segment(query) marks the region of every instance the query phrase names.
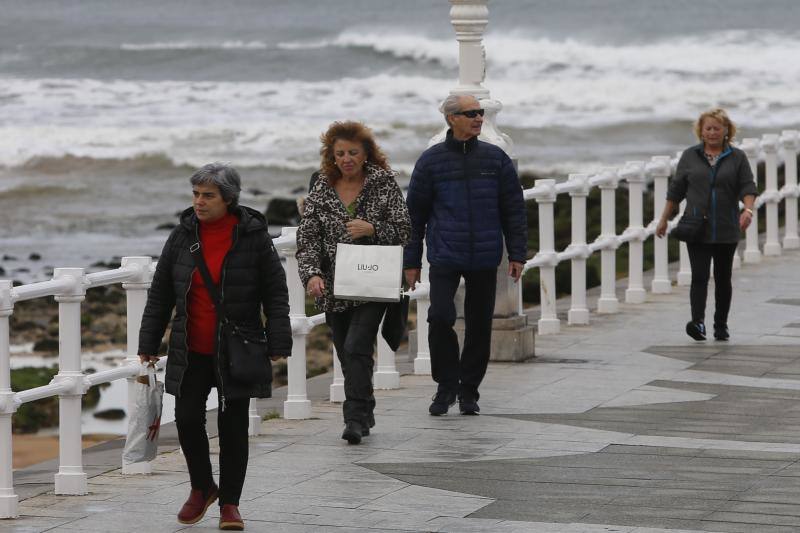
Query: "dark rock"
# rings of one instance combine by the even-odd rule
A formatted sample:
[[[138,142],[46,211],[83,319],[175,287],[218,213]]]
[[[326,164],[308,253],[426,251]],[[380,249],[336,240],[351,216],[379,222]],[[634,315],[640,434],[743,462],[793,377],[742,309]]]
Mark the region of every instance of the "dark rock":
[[[30,273],[30,269],[26,268],[23,267],[23,268],[14,269],[16,270],[13,272],[20,273]]]
[[[125,418],[126,414],[123,409],[115,408],[114,408],[96,412],[92,415],[96,418],[107,420],[120,420]]]
[[[296,226],[299,222],[300,216],[297,208],[297,204],[294,199],[274,198],[269,203],[265,215],[269,224],[273,225],[288,226]]]
[[[29,255],[29,260],[34,261],[42,260],[40,259],[42,258],[40,254],[34,252]]]
[[[251,194],[255,196],[260,196],[265,194],[266,193],[262,190],[257,188],[251,188],[247,190]]]
[[[13,261],[17,260],[17,258],[13,256],[5,254],[4,254],[2,258],[3,261]]]
[[[178,225],[174,223],[163,223],[158,225],[155,229],[158,230],[167,230],[171,231],[173,229]]]
[[[33,350],[37,352],[51,352],[49,353],[57,352],[59,348],[59,343],[57,338],[44,338],[34,343]]]
[[[0,276],[5,276],[6,272],[4,268],[1,265],[0,267]]]
[[[297,194],[295,195],[304,194],[307,192],[305,188],[303,187],[297,187],[290,192],[293,194]]]

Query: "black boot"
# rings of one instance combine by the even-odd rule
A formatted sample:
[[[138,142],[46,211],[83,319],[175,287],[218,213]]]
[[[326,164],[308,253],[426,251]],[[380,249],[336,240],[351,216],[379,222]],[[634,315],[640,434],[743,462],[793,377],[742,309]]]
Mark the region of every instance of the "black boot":
[[[345,428],[342,435],[342,439],[346,440],[350,444],[358,444],[361,442],[363,433],[362,425],[358,422],[354,421],[347,421]]]

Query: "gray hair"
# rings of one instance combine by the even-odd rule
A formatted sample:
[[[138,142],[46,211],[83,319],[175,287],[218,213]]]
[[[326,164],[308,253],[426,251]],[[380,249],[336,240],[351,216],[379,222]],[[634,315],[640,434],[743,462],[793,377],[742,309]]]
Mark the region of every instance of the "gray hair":
[[[450,127],[448,116],[461,110],[461,106],[460,101],[461,95],[449,94],[442,103],[439,108],[440,112],[444,115],[445,122],[447,123],[448,127]]]
[[[214,162],[203,166],[199,169],[190,177],[190,181],[193,186],[198,185],[213,185],[217,186],[223,199],[228,204],[228,210],[231,211],[238,206],[239,195],[241,190],[241,179],[238,172],[228,163]]]

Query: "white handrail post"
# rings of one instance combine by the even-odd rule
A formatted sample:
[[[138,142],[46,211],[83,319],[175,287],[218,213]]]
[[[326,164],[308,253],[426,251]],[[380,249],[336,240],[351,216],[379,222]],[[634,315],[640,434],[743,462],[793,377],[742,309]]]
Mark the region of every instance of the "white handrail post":
[[[589,313],[586,296],[586,259],[589,253],[586,240],[586,223],[587,199],[589,192],[588,176],[584,174],[569,174],[569,182],[580,184],[569,192],[571,199],[571,243],[569,248],[582,248],[583,254],[571,259],[571,304],[568,314],[568,325],[584,325],[589,323]]]
[[[798,236],[798,192],[798,179],[797,156],[800,149],[800,132],[793,130],[784,130],[781,137],[784,153],[784,171],[785,179],[784,188],[787,193],[785,197],[785,230],[783,244],[784,249],[793,249],[800,248],[800,236]]]
[[[11,297],[12,282],[8,280],[0,280],[0,519],[18,517],[18,495],[14,493],[13,480],[13,465],[12,416],[16,408],[10,382],[10,317],[13,311],[13,303]]]
[[[680,286],[687,286],[691,284],[691,270],[687,245],[683,242],[679,242],[679,270],[677,274],[677,284]],[[680,210],[679,217],[682,216],[686,208],[686,202],[685,200],[680,203]]]
[[[625,166],[625,177],[628,184],[629,216],[629,224],[627,231],[637,233],[628,242],[628,271],[628,287],[625,293],[625,302],[636,304],[646,302],[646,293],[643,283],[643,272],[644,232],[643,197],[645,178],[645,163],[640,161],[628,161]]]
[[[84,276],[84,268],[56,268],[52,279],[72,279],[72,285],[54,298],[59,304],[59,372],[53,381],[69,383],[69,389],[59,395],[59,470],[55,477],[55,495],[83,495],[87,493],[87,477],[83,469],[82,454],[81,399],[87,388],[81,366],[81,302],[85,299]]]
[[[619,304],[616,294],[616,245],[612,243],[617,239],[615,223],[615,211],[616,191],[618,184],[616,173],[614,169],[608,169],[609,179],[599,185],[601,192],[601,239],[606,239],[610,241],[601,251],[601,293],[598,303],[597,312],[602,313],[617,313]]]
[[[284,419],[308,419],[311,415],[311,404],[307,397],[306,372],[306,339],[310,329],[305,312],[305,292],[299,276],[295,241],[292,245],[285,247],[283,251],[285,258],[285,268],[289,295],[290,315],[292,323],[293,343],[292,354],[287,361],[288,384],[287,399],[284,403]],[[296,237],[297,227],[283,227],[281,237]]]
[[[344,378],[339,359],[335,347],[332,346],[333,366],[334,370],[333,375],[333,381],[330,387],[330,403],[340,403],[345,400],[344,385]]]
[[[138,340],[142,317],[147,298],[147,293],[152,280],[152,270],[153,262],[151,257],[123,257],[121,261],[121,267],[137,268],[138,272],[137,276],[123,283],[122,286],[126,293],[127,337],[127,354],[124,364],[130,364],[139,362],[138,353]],[[135,394],[136,376],[127,379],[127,412],[129,425],[134,416],[135,404]],[[127,464],[123,459],[122,464],[122,474],[150,474],[152,471],[150,462],[142,462]]]
[[[536,195],[539,217],[539,254],[549,259],[548,263],[540,266],[540,304],[541,316],[537,325],[539,335],[554,334],[560,332],[560,321],[557,317],[556,310],[556,293],[555,270],[557,259],[555,250],[554,205],[556,199],[555,180],[551,179],[536,180],[535,187],[548,188],[548,194]]]
[[[665,208],[669,177],[671,173],[671,158],[667,156],[655,156],[651,158],[650,174],[653,178],[654,188],[654,215],[656,222]],[[669,276],[668,237],[660,238],[654,237],[654,275],[651,285],[651,292],[655,294],[667,294],[671,292],[672,288]]]
[[[746,245],[743,257],[744,263],[759,263],[761,260],[761,254],[759,246],[758,211],[756,208],[751,223],[746,231]],[[746,138],[742,140],[741,148],[747,156],[753,177],[754,182],[758,188],[758,158],[760,146],[760,141],[756,138]]]
[[[250,399],[248,414],[248,436],[257,436],[261,434],[261,418],[258,413],[257,406],[257,401],[255,397]]]
[[[400,388],[400,374],[396,369],[395,354],[380,333],[380,328],[377,337],[377,363],[375,372],[373,378],[374,388],[387,390]],[[381,329],[382,327],[383,321],[381,321]]]
[[[766,180],[764,193],[767,199],[766,212],[766,241],[764,247],[764,256],[776,256],[781,254],[781,247],[779,241],[779,233],[778,204],[779,200],[777,184],[777,164],[778,134],[764,134],[762,138],[762,145],[765,155],[765,172]]]
[[[430,307],[430,291],[429,272],[430,266],[426,259],[426,253],[425,246],[423,246],[423,253],[421,275],[420,283],[419,281],[416,286],[425,289],[424,296],[416,299],[417,321],[417,352],[414,362],[414,375],[431,375],[431,358],[428,335],[429,330],[428,317],[428,311]]]

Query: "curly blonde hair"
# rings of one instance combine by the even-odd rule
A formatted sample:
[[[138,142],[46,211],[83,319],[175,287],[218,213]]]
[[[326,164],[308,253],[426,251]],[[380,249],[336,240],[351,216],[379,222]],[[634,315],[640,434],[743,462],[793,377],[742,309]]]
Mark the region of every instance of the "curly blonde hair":
[[[321,146],[320,150],[321,162],[321,170],[333,184],[343,175],[335,164],[333,145],[339,140],[343,140],[360,143],[364,148],[366,155],[366,163],[374,164],[385,170],[390,169],[385,155],[377,144],[371,130],[362,123],[355,121],[346,121],[342,122],[336,121],[330,125],[327,131],[320,136]]]
[[[735,123],[730,119],[726,111],[721,108],[715,108],[702,113],[695,122],[693,126],[693,130],[698,140],[703,141],[702,134],[703,123],[706,119],[711,118],[718,120],[724,126],[727,131],[725,140],[727,144],[731,143],[734,140],[737,130]]]

